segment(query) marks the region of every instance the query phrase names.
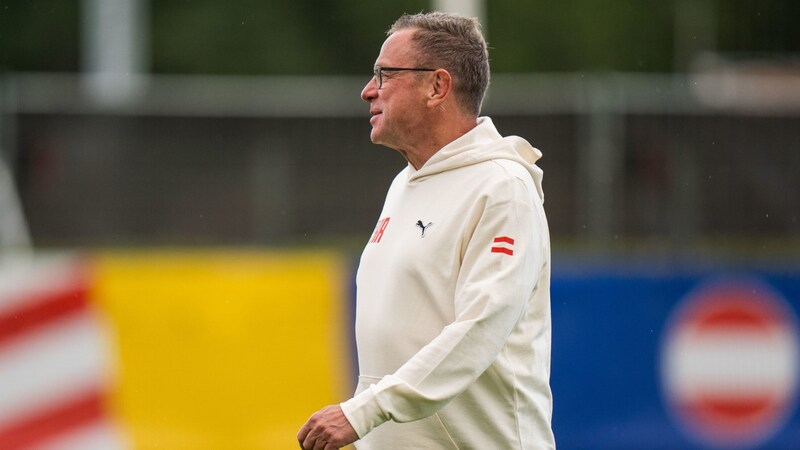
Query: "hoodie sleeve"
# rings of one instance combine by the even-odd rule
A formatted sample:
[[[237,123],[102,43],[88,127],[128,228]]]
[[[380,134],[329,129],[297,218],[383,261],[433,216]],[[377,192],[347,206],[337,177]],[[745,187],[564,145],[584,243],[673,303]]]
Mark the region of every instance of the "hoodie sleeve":
[[[508,176],[486,187],[484,194],[476,204],[474,228],[465,231],[465,245],[455,291],[455,320],[393,374],[388,375],[341,405],[346,416],[361,438],[385,421],[408,422],[424,418],[436,412],[466,389],[495,361],[516,325],[525,312],[546,258],[547,232],[540,200],[519,178]]]

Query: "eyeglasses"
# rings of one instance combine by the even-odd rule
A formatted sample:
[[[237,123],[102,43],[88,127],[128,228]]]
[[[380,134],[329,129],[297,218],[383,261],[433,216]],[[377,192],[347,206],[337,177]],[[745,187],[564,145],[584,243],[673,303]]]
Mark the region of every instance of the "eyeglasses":
[[[382,75],[384,71],[434,71],[438,69],[422,68],[412,68],[390,67],[374,66],[373,70],[374,76],[377,81],[377,88],[381,90],[383,81],[382,79]]]

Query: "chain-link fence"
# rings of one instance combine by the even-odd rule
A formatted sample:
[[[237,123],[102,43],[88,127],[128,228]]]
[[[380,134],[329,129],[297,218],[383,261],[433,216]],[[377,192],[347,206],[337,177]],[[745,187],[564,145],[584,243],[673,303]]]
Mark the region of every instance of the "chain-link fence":
[[[151,78],[137,101],[123,105],[101,106],[83,96],[80,78],[69,76],[19,76],[7,80],[4,122],[5,148],[34,243],[49,245],[267,244],[365,236],[371,231],[390,180],[406,163],[395,151],[370,144],[367,106],[358,100],[361,78]],[[603,243],[654,239],[680,243],[725,239],[760,240],[796,240],[800,231],[800,105],[767,103],[713,103],[718,97],[708,79],[688,76],[573,75],[495,77],[484,109],[503,134],[520,134],[544,152],[546,208],[555,242]],[[734,91],[746,95],[759,79]]]

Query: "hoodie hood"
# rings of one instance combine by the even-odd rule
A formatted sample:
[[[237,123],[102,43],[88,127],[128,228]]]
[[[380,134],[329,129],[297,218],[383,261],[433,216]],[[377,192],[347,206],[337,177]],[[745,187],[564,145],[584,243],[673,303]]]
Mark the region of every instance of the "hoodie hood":
[[[524,139],[517,136],[504,137],[499,134],[489,117],[479,117],[477,126],[462,136],[443,147],[430,158],[420,169],[416,171],[409,163],[408,170],[408,182],[412,184],[423,180],[431,175],[466,166],[491,160],[509,160],[520,164],[530,173],[540,199],[544,200],[542,185],[543,171],[534,163],[543,156],[540,151],[532,146]]]

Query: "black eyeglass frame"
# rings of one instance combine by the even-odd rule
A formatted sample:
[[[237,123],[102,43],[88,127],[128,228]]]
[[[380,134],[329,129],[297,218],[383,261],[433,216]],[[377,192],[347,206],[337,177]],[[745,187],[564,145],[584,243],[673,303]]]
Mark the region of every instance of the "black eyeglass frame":
[[[383,84],[382,75],[383,71],[422,71],[431,72],[439,69],[423,68],[415,68],[393,67],[386,67],[377,65],[373,67],[374,78],[375,77],[377,81],[377,85],[378,89],[381,89]]]

